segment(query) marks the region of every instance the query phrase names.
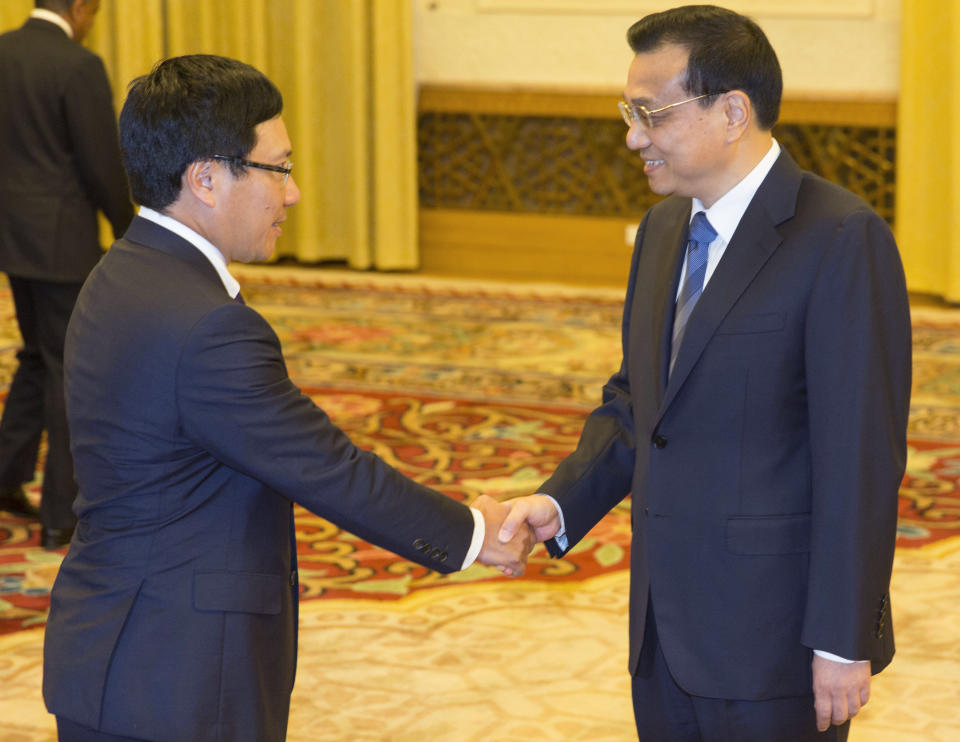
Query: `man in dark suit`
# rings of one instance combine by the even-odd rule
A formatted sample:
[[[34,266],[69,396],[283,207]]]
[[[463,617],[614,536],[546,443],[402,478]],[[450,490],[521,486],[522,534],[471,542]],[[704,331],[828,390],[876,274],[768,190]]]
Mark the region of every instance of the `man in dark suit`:
[[[627,34],[634,54],[622,103],[629,148],[640,153],[652,190],[671,196],[648,211],[637,234],[624,311],[622,366],[604,388],[603,402],[587,419],[578,446],[536,495],[514,501],[502,536],[526,519],[556,557],[568,551],[616,504],[632,491],[630,657],[637,731],[641,740],[763,742],[846,739],[850,719],[868,699],[871,675],[890,663],[894,649],[888,590],[895,542],[898,487],[904,470],[911,361],[909,309],[899,253],[887,225],[855,195],[800,169],[770,136],[781,102],[781,73],[775,54],[758,26],[743,16],[712,6],[688,6],[644,17]]]
[[[97,218],[98,209],[107,216],[117,237],[125,230],[134,214],[121,162],[112,97],[102,60],[80,45],[99,8],[99,0],[36,0],[36,8],[22,28],[0,35],[0,206],[0,269],[8,274],[23,344],[0,422],[0,509],[41,520],[41,544],[54,549],[68,542],[75,523],[72,507],[76,492],[62,390],[64,333],[81,284],[101,255]],[[42,430],[47,430],[48,443],[39,513],[24,495],[22,485],[34,478]]]
[[[369,452],[357,448],[288,378],[278,338],[263,318],[243,302],[227,262],[265,259],[272,253],[288,208],[299,202],[279,90],[249,65],[220,57],[197,55],[166,60],[133,83],[120,117],[121,142],[135,200],[144,205],[123,238],[116,242],[86,280],[68,329],[65,354],[66,399],[79,492],[76,503],[78,526],[52,591],[44,648],[44,699],[57,718],[61,741],[146,739],[156,742],[278,742],[284,739],[295,669],[298,589],[292,509],[294,501],[366,539],[433,570],[452,573],[478,559],[520,574],[531,543],[529,532],[504,547],[496,536],[508,508],[485,497],[473,509],[408,479]]]

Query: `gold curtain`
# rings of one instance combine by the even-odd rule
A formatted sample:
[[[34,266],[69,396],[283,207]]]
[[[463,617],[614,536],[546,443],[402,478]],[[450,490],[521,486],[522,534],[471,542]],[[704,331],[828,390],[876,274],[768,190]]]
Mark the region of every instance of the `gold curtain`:
[[[3,0],[0,3],[0,32],[2,32],[16,28],[23,24],[24,21],[34,7],[34,0]]]
[[[412,3],[404,0],[102,0],[100,14],[86,44],[104,58],[120,109],[130,79],[146,72],[161,57],[192,53],[218,53],[248,62],[268,75],[284,93],[284,118],[293,143],[294,176],[302,193],[301,203],[290,210],[277,254],[309,262],[345,259],[352,268],[412,269],[418,265],[415,94],[412,57]],[[32,0],[1,0],[0,30],[20,25],[33,6]]]
[[[902,0],[901,84],[898,110],[896,231],[910,290],[935,294],[953,302],[960,301],[960,56],[955,48],[960,29],[960,0],[941,0],[931,3]]]

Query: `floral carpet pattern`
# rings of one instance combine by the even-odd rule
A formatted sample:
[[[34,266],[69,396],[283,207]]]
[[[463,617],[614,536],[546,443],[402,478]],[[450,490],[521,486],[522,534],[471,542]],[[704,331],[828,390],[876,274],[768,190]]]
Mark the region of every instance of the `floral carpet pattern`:
[[[279,333],[292,377],[360,446],[374,451],[409,476],[466,503],[484,491],[500,498],[532,492],[575,446],[585,415],[597,403],[601,385],[618,366],[621,291],[440,281],[411,277],[245,267],[237,268],[246,301],[262,313]],[[908,467],[901,494],[900,548],[960,549],[960,310],[915,308],[915,367]],[[296,522],[303,599],[396,600],[428,588],[500,580],[499,572],[477,565],[455,575],[440,576],[373,546],[298,508]],[[49,592],[63,553],[40,550],[36,525],[0,514],[0,635],[43,624]],[[630,520],[629,498],[604,519],[565,561],[550,560],[541,546],[533,553],[526,578],[547,584],[589,580],[607,572],[628,569]],[[0,391],[9,385],[19,341],[9,289],[0,284]],[[39,497],[40,474],[29,488],[30,497]]]

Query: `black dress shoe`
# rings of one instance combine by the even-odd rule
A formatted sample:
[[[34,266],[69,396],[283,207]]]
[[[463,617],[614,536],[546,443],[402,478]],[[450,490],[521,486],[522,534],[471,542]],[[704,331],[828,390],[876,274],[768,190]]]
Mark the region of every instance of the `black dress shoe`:
[[[68,544],[73,536],[74,528],[65,529],[49,528],[43,528],[41,532],[41,544],[44,549],[49,550],[54,550]]]
[[[39,509],[32,505],[28,499],[22,487],[17,488],[6,492],[0,493],[0,511],[5,511],[15,516],[35,519],[39,519],[40,514]]]

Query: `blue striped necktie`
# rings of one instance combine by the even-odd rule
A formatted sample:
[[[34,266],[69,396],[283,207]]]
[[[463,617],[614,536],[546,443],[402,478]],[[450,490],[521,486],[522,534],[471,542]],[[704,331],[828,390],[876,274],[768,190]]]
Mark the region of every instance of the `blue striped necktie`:
[[[687,322],[703,290],[708,254],[708,246],[716,238],[717,233],[709,222],[704,212],[700,211],[695,214],[690,224],[687,248],[687,259],[685,279],[677,299],[671,346],[670,369],[671,374],[684,335]]]

